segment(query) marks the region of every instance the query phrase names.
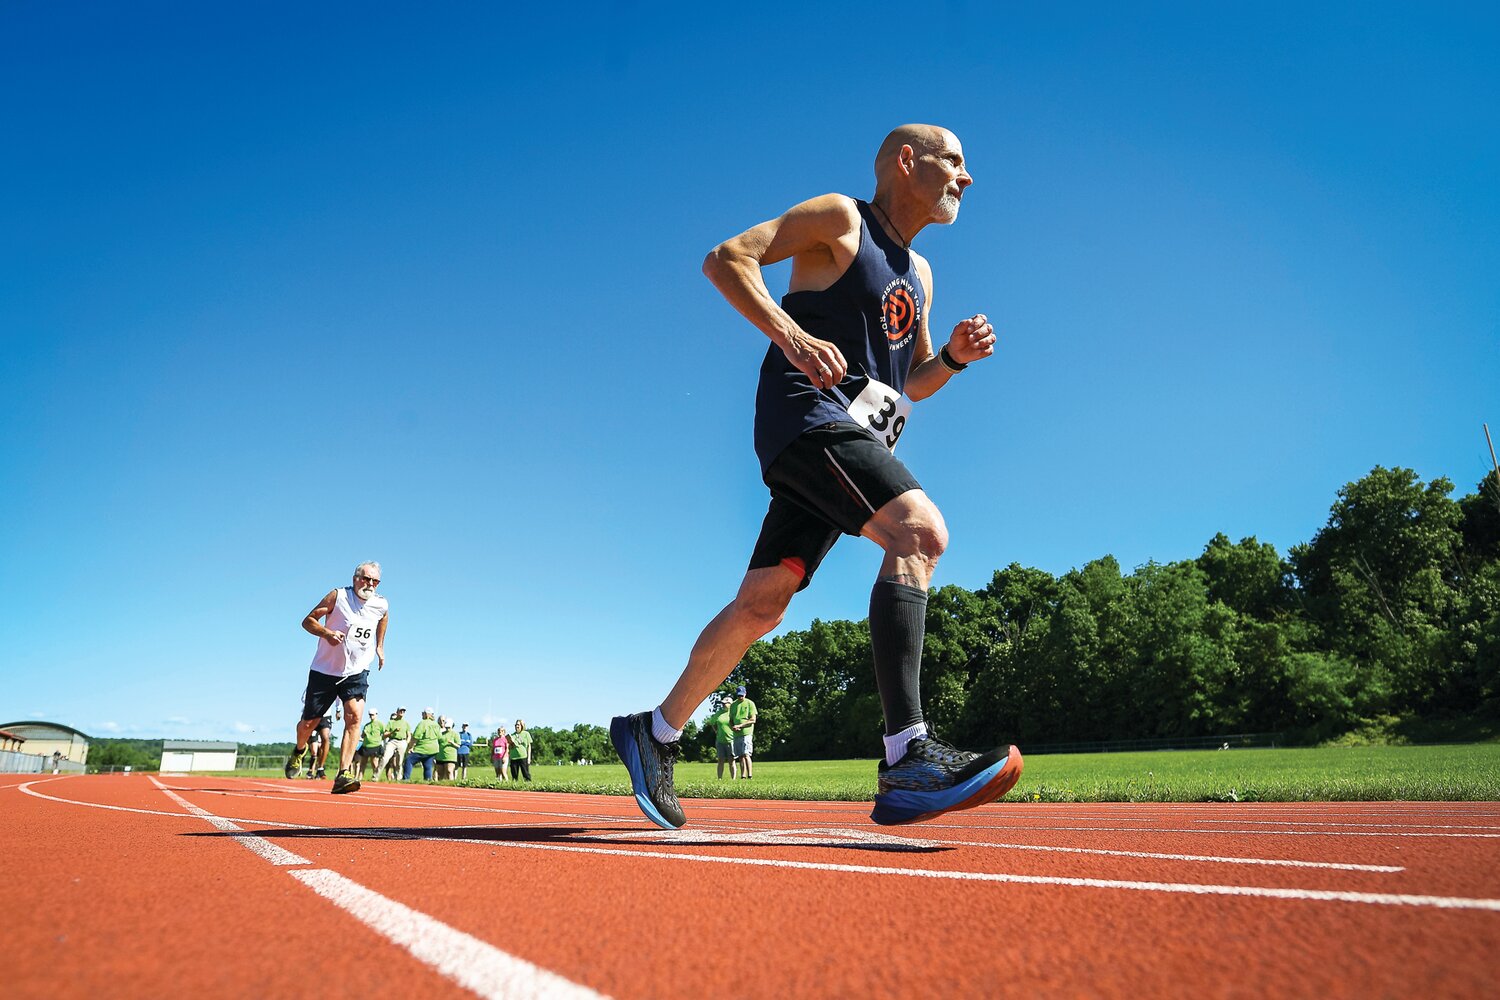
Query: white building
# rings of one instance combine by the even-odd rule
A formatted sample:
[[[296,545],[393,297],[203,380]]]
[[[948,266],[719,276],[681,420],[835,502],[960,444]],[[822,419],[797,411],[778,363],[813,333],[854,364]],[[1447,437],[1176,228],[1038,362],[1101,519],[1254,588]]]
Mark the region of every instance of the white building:
[[[239,744],[231,742],[164,740],[160,768],[161,772],[220,771],[234,771]]]

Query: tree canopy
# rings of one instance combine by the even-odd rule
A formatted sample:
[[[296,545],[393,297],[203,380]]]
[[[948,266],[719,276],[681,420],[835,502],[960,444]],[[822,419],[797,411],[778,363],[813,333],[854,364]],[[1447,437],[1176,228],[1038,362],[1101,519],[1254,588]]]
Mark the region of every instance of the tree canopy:
[[[1411,469],[1379,467],[1339,490],[1324,526],[1285,557],[1259,539],[1213,536],[1196,559],[1140,566],[1128,574],[1108,555],[1059,576],[1015,563],[995,572],[988,586],[973,591],[952,585],[935,588],[929,597],[921,686],[925,715],[936,732],[960,744],[1045,743],[1278,732],[1291,741],[1333,738],[1377,718],[1500,716],[1500,486],[1491,472],[1463,499],[1452,500],[1453,483],[1442,477],[1424,483]],[[878,746],[883,724],[872,669],[868,622],[814,621],[809,627],[754,644],[725,685],[747,684],[759,708],[756,752],[766,758],[868,757]]]

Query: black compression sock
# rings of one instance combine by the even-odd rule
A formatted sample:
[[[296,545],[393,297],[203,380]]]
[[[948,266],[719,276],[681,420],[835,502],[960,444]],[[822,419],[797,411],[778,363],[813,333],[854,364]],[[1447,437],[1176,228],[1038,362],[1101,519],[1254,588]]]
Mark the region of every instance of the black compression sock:
[[[869,620],[874,664],[887,735],[898,733],[923,721],[919,682],[927,600],[927,591],[890,580],[878,580],[872,589]]]

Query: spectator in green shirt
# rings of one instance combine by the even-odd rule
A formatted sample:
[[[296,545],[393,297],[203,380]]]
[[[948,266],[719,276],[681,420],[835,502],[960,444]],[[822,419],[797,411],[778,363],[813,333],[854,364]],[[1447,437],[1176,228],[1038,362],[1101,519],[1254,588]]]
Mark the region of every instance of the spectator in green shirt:
[[[730,775],[732,780],[738,778],[738,764],[732,752],[733,733],[730,718],[730,708],[732,700],[726,693],[720,703],[720,711],[709,718],[708,725],[713,728],[715,735],[717,770],[717,777],[722,780],[726,763],[730,766]]]
[[[439,748],[438,742],[441,731],[434,717],[434,710],[426,707],[422,714],[422,718],[413,729],[407,751],[402,780],[409,780],[416,762],[420,760],[423,766],[424,780],[433,780],[433,768]]]
[[[377,711],[372,708],[367,708],[369,720],[361,730],[361,743],[355,758],[356,777],[363,781],[367,767],[372,773],[372,780],[378,780],[378,772],[383,746],[385,727],[379,720]]]
[[[452,780],[456,777],[459,737],[450,718],[443,717],[439,719],[440,730],[437,763],[439,780]]]
[[[532,738],[530,733],[526,730],[524,720],[518,718],[515,723],[510,749],[511,779],[523,774],[526,782],[530,783],[532,779],[530,769],[532,753]]]
[[[400,706],[388,722],[385,732],[387,739],[384,753],[381,760],[380,770],[388,774],[391,780],[395,780],[403,775],[405,755],[411,733],[410,724],[405,720],[406,707]]]
[[[741,777],[748,779],[753,777],[751,757],[753,750],[753,732],[757,717],[756,704],[748,698],[745,686],[741,685],[736,688],[736,699],[731,706],[730,713],[731,728],[734,734],[734,741],[732,751],[739,765]]]

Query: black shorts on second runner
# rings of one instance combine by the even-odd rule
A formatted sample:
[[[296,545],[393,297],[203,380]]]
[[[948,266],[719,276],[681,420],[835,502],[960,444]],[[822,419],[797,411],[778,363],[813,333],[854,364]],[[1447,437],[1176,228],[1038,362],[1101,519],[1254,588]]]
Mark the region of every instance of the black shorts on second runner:
[[[338,678],[310,669],[304,698],[303,721],[322,718],[336,700],[346,701],[365,698],[368,692],[369,670],[343,678]]]
[[[750,570],[783,566],[801,576],[798,591],[806,587],[824,557],[842,533],[858,536],[869,519],[891,499],[921,486],[902,462],[858,425],[839,421],[801,433],[771,464],[764,477],[773,496],[749,565]]]

